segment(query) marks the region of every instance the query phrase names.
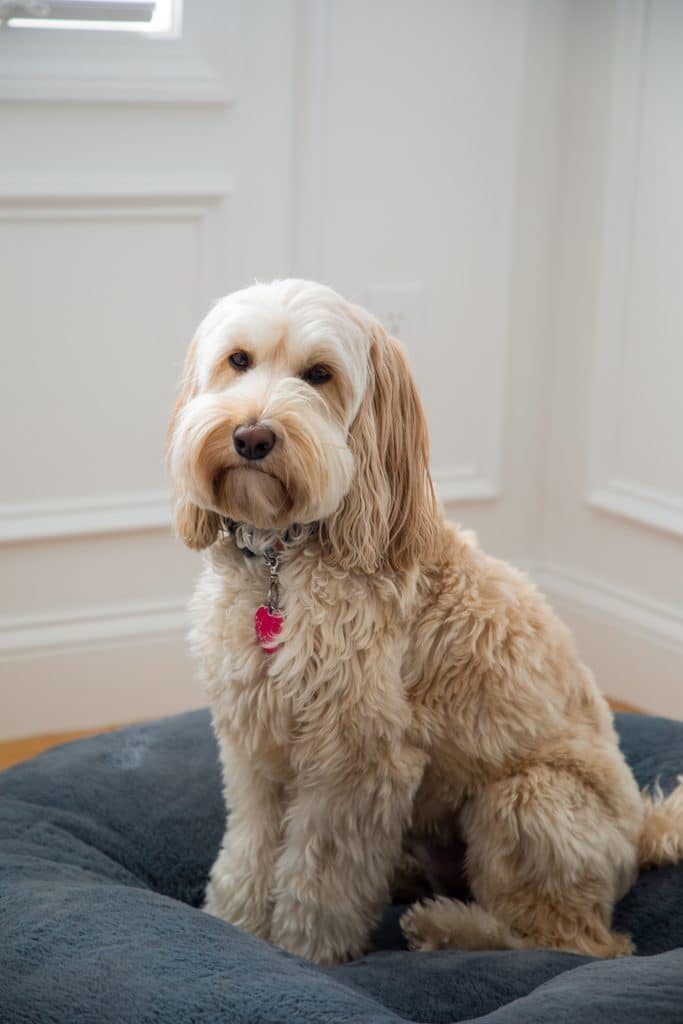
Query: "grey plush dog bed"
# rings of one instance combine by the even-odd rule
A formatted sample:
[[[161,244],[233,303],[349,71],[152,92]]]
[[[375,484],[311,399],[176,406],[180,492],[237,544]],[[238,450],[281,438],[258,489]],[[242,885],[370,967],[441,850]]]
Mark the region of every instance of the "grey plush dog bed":
[[[482,1021],[498,1024],[545,1022],[683,1022],[683,873],[682,866],[646,872],[616,910],[616,927],[634,934],[638,956],[607,962],[556,952],[406,953],[397,926],[400,907],[389,907],[375,936],[376,952],[341,967],[320,969],[197,910],[223,832],[225,816],[215,744],[207,712],[197,712],[104,735],[56,749],[0,774],[0,1021],[4,1024],[67,1024],[119,1022],[212,1022],[429,1022]],[[617,716],[624,751],[641,785],[659,779],[667,790],[683,767],[683,724],[656,718]]]

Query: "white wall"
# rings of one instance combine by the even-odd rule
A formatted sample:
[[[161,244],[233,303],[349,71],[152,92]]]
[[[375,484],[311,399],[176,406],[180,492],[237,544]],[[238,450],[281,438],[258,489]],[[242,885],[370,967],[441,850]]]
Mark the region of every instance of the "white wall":
[[[680,8],[671,3],[484,2],[207,0],[188,6],[184,41],[113,48],[104,65],[72,51],[48,60],[35,36],[22,36],[0,85],[0,127],[6,144],[0,169],[0,260],[5,297],[0,312],[4,372],[0,529],[0,737],[164,714],[203,702],[184,651],[185,603],[199,562],[170,537],[163,467],[163,437],[179,366],[190,332],[212,298],[254,279],[296,273],[322,279],[358,300],[381,305],[382,287],[420,286],[424,301],[407,327],[407,343],[432,426],[434,471],[450,514],[478,531],[487,548],[531,569],[575,627],[580,644],[610,693],[683,716],[683,593],[681,410],[675,396],[682,316],[675,303],[683,207],[676,183],[682,155],[671,121],[683,98]],[[614,254],[628,253],[628,304]],[[642,96],[640,129],[634,141],[633,91]],[[623,241],[624,207],[635,225]]]
[[[683,717],[683,410],[679,395],[683,376],[683,307],[680,300],[683,257],[683,138],[680,115],[683,99],[683,5],[667,0],[622,3],[572,4],[567,34],[568,58],[562,117],[560,197],[554,254],[554,366],[551,381],[543,513],[542,578],[559,608],[576,631],[585,656],[609,690],[646,707]]]

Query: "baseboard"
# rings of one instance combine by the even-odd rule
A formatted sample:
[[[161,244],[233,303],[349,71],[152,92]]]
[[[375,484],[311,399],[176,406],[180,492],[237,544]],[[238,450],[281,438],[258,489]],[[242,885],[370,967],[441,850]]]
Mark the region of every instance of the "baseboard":
[[[187,648],[188,616],[183,599],[81,609],[60,615],[37,615],[0,619],[0,673],[3,707],[0,723],[0,740],[40,733],[95,728],[114,722],[160,717],[203,705],[206,700],[195,678]]]
[[[0,618],[0,662],[6,657],[32,656],[37,652],[60,651],[66,648],[81,648],[96,645],[125,642],[146,637],[155,637],[186,632],[188,624],[187,599],[173,599],[91,607],[87,609],[74,609],[64,613],[52,613]]]
[[[683,604],[675,605],[656,600],[646,595],[588,574],[547,562],[532,562],[523,567],[541,590],[562,600],[563,604],[570,604],[578,610],[587,611],[605,620],[628,628],[653,643],[667,642],[683,650]]]
[[[683,606],[661,602],[646,595],[589,574],[546,562],[535,562],[521,566],[546,595],[559,614],[574,632],[583,660],[592,668],[602,689],[616,698],[633,703],[651,712],[683,719]]]

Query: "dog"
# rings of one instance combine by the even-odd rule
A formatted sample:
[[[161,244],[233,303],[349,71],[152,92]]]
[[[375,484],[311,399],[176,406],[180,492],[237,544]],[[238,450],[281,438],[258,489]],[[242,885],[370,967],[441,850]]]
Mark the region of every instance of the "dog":
[[[360,955],[417,836],[466,843],[466,872],[473,903],[437,897],[409,907],[400,921],[411,949],[551,948],[608,958],[632,953],[630,937],[611,930],[612,907],[634,882],[639,866],[676,862],[683,854],[683,778],[669,797],[641,794],[618,746],[610,711],[565,627],[526,576],[480,550],[473,535],[444,520],[430,479],[427,424],[403,349],[370,314],[319,283],[287,280],[255,285],[221,299],[200,325],[190,347],[169,433],[168,458],[177,535],[193,549],[205,549],[205,565],[192,602],[191,646],[211,704],[230,819],[207,886],[204,910],[309,960],[332,965]]]

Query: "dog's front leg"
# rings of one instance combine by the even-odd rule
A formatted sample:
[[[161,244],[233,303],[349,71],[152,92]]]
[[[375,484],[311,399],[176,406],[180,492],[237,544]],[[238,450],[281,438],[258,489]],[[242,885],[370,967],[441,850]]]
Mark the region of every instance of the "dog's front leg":
[[[276,854],[281,839],[283,810],[281,786],[263,775],[244,753],[222,741],[220,745],[226,781],[226,796],[229,812],[227,826],[221,849],[211,870],[204,907],[207,912],[263,938],[269,938],[272,909],[272,899]]]
[[[323,964],[337,963],[361,955],[366,948],[369,932],[389,894],[389,885],[401,853],[402,835],[409,824],[412,804],[424,767],[424,755],[411,747],[386,745],[376,749],[376,757],[368,760],[338,746],[334,751],[327,745],[325,763],[309,764],[286,815],[284,842],[276,869],[276,895],[271,934],[271,940],[293,953]]]

